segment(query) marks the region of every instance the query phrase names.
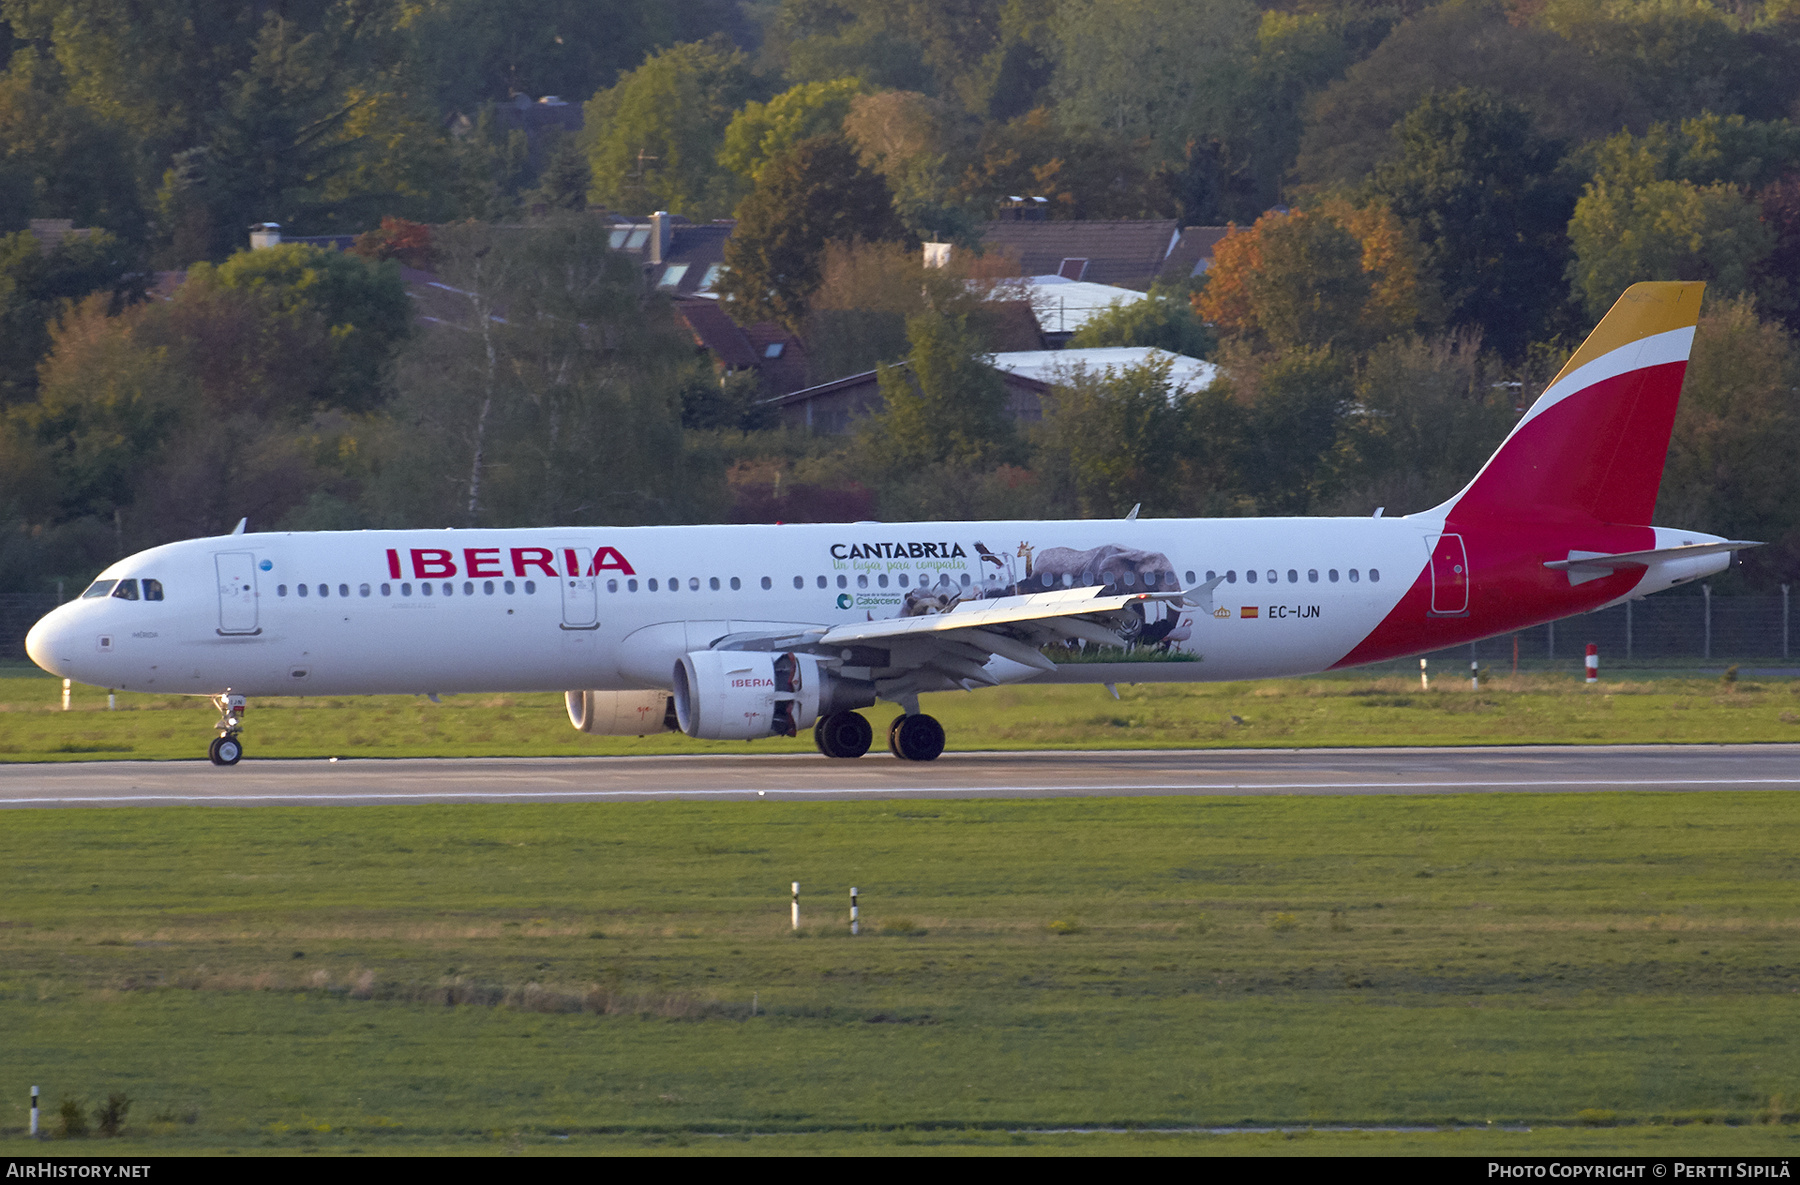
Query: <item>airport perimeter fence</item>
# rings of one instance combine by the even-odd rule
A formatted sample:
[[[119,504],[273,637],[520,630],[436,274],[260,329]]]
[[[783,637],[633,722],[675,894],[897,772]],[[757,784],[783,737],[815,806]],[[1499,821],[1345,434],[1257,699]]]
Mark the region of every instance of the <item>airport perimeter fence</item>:
[[[1649,598],[1431,654],[1433,662],[1478,661],[1496,671],[1509,670],[1516,650],[1520,664],[1536,668],[1565,664],[1579,668],[1587,643],[1599,645],[1603,667],[1741,663],[1785,665],[1800,642],[1793,630],[1788,592],[1772,595],[1713,596],[1702,586],[1701,595],[1668,595]],[[52,594],[0,594],[0,661],[25,661],[24,638],[32,624],[59,603]]]
[[[1427,655],[1434,667],[1445,663],[1445,676],[1466,672],[1466,664],[1473,659],[1497,674],[1509,671],[1516,656],[1521,668],[1541,669],[1551,667],[1580,671],[1587,644],[1598,645],[1602,673],[1610,668],[1646,669],[1744,665],[1782,667],[1791,665],[1800,637],[1795,633],[1788,588],[1775,595],[1715,596],[1703,585],[1697,595],[1655,596]]]

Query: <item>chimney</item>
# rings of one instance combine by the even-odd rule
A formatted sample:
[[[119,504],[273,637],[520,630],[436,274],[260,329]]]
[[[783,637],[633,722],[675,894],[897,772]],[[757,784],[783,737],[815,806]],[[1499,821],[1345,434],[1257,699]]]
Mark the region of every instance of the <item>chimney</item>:
[[[667,211],[657,211],[651,215],[651,234],[648,246],[649,253],[648,264],[659,265],[665,261],[672,237],[672,217]]]
[[[250,225],[250,250],[258,250],[278,245],[282,242],[280,225],[271,221]]]
[[[923,244],[923,266],[927,268],[942,268],[949,264],[952,252],[952,244],[943,242],[928,242]]]

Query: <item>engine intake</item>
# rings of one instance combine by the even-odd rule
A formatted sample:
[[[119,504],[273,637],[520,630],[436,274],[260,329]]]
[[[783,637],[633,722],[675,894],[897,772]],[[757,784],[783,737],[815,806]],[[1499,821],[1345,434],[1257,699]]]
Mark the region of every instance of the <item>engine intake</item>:
[[[566,691],[565,698],[571,724],[579,731],[593,735],[642,736],[675,730],[675,716],[670,696],[664,691],[588,691]]]
[[[816,656],[791,652],[781,653],[709,650],[690,652],[676,662],[673,673],[675,714],[679,728],[689,736],[704,739],[752,739],[775,735],[794,736],[803,728],[811,727],[822,714],[872,705],[875,701],[874,684],[844,679]]]

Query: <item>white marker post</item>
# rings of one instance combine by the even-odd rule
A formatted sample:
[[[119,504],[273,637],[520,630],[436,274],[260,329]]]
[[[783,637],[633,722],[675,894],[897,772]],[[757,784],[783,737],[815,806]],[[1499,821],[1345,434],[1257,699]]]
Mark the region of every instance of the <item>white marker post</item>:
[[[859,934],[858,890],[855,886],[850,888],[850,933],[854,936]]]
[[[30,1091],[30,1103],[29,1134],[34,1139],[38,1137],[40,1124],[39,1113],[39,1089],[38,1085],[32,1085]]]
[[[1479,691],[1479,670],[1477,661],[1471,660],[1470,667],[1471,691]]]
[[[1595,685],[1598,680],[1598,651],[1597,644],[1591,643],[1586,645],[1585,664],[1585,683],[1589,686]]]
[[[108,698],[108,710],[112,711],[116,710],[116,693],[109,689]]]
[[[799,896],[800,882],[792,882],[791,924],[794,931],[798,931],[800,924],[800,900]]]
[[[62,686],[62,710],[66,712],[70,710],[71,706],[71,679],[64,678]]]
[[[1429,687],[1427,667],[1427,659],[1421,658],[1419,661],[1421,685],[1422,690],[1428,691]]]

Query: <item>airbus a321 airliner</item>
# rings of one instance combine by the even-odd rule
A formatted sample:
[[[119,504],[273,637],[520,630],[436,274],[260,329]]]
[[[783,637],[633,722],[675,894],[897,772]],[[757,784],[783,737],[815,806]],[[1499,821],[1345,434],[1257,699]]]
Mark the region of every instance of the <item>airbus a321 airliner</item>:
[[[945,730],[918,707],[921,693],[1055,677],[1057,682],[1219,681],[1306,674],[1402,657],[1492,636],[1659,591],[1723,569],[1747,542],[1650,525],[1702,296],[1701,283],[1637,283],[1624,294],[1468,486],[1438,508],[1402,517],[860,523],[810,525],[606,527],[238,534],[161,545],[112,564],[81,596],[38,621],[26,640],[31,659],[52,673],[102,687],[210,696],[221,710],[209,756],[219,766],[239,761],[247,697],[565,690],[570,722],[588,734],[641,735],[677,729],[695,738],[752,740],[810,729],[826,757],[862,757],[874,735],[862,711],[884,700],[901,708],[886,730],[895,757],[929,762],[944,750]],[[1138,661],[1106,662],[1122,646]]]

